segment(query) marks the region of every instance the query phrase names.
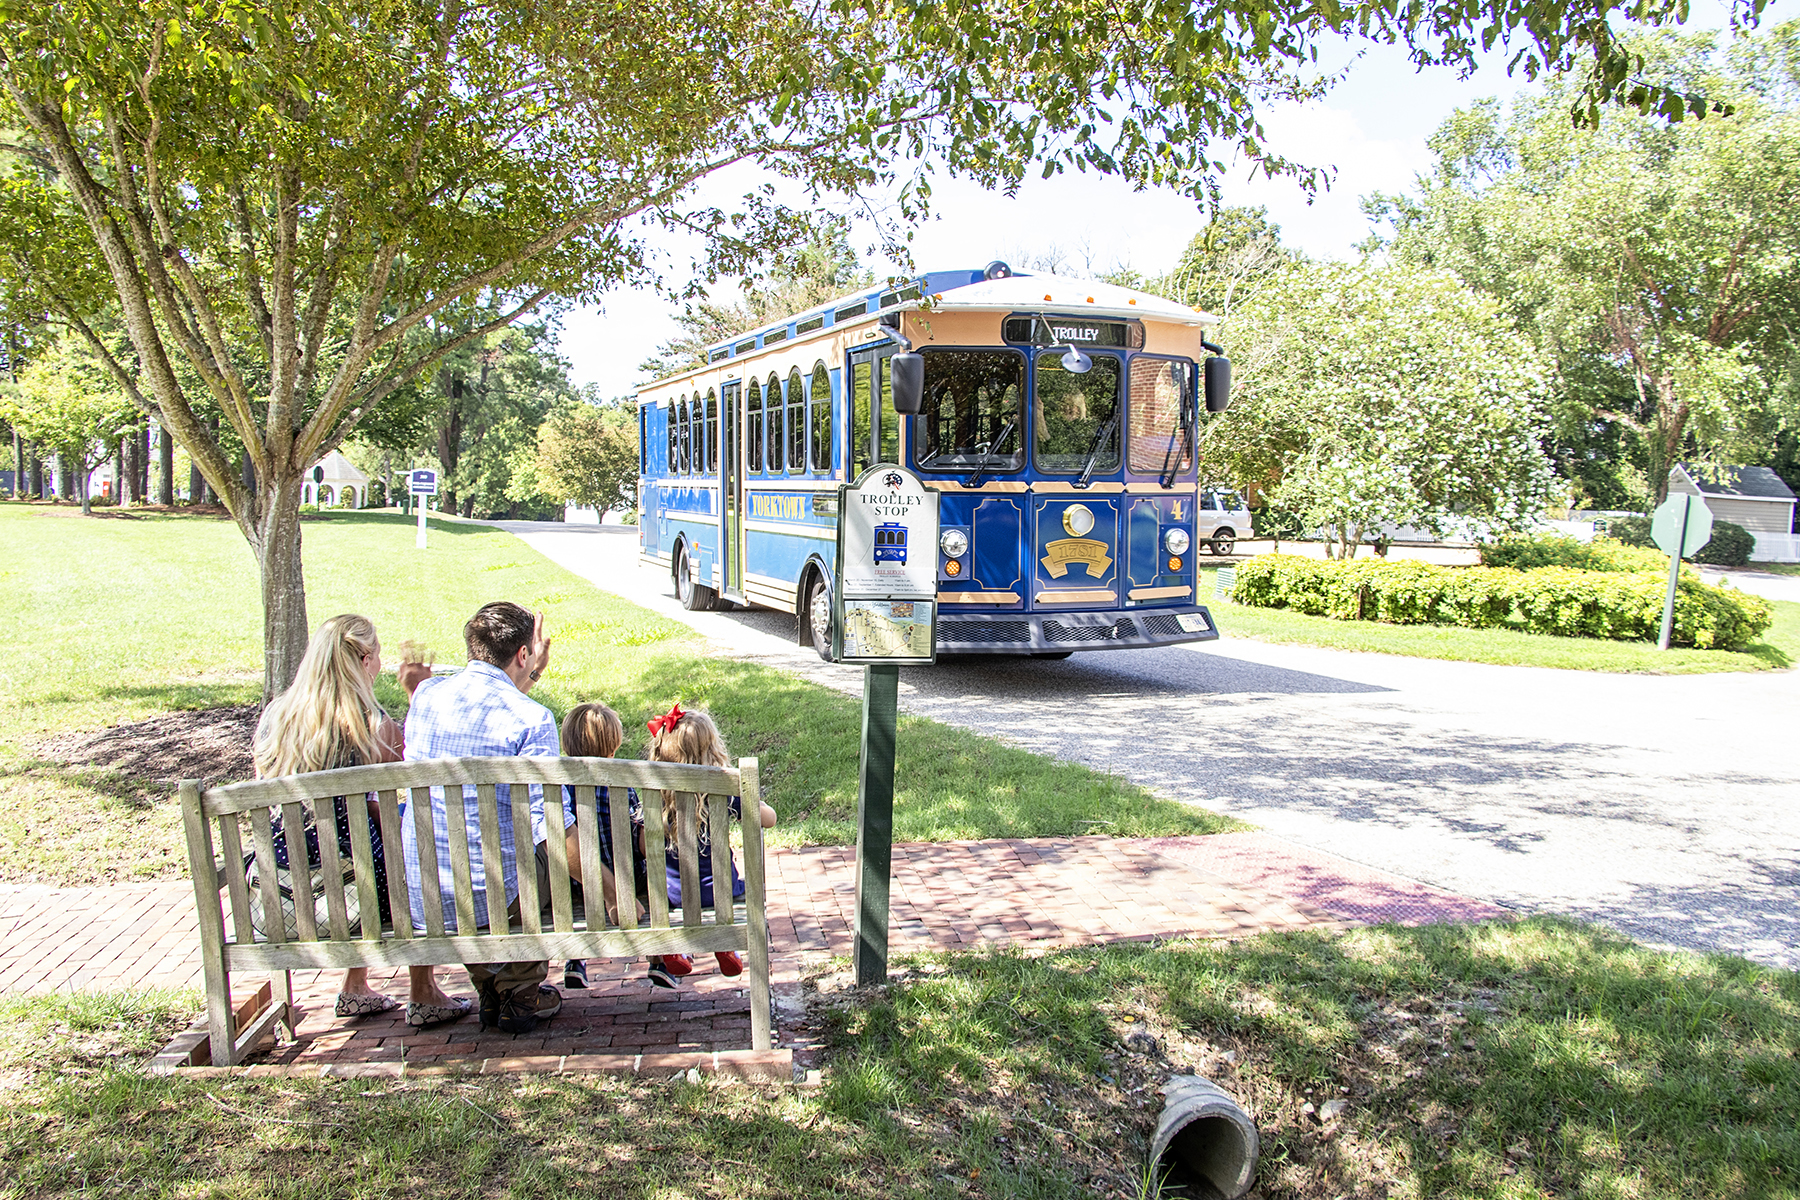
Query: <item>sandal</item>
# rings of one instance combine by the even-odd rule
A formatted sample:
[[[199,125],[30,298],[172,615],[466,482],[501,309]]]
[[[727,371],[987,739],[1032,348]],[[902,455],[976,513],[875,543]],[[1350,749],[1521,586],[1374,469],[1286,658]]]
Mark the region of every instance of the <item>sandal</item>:
[[[421,1028],[456,1020],[468,1014],[473,1009],[470,1000],[462,996],[451,996],[446,1004],[431,1004],[411,1002],[407,1003],[406,1023],[409,1027]]]
[[[399,1006],[400,1002],[386,995],[371,993],[351,993],[341,992],[336,995],[335,1016],[348,1018],[373,1015],[393,1010]]]

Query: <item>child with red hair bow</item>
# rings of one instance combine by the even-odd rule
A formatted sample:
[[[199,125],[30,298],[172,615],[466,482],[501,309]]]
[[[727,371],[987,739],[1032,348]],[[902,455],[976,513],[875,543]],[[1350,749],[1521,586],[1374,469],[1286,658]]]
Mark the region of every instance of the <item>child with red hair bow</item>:
[[[677,702],[668,713],[646,723],[651,734],[648,760],[724,767],[729,764],[728,750],[714,720],[703,711],[683,711]],[[673,791],[663,792],[667,893],[671,907],[681,903],[681,882],[678,852],[678,815]],[[698,855],[702,907],[714,907],[710,832],[704,808],[696,806]],[[659,987],[676,987],[675,978],[692,972],[692,959],[686,955],[666,955],[651,959],[650,980]],[[722,951],[715,954],[721,974],[737,976],[744,970],[741,958],[735,951]],[[729,852],[731,900],[743,897],[745,885]],[[774,827],[778,818],[775,809],[761,802],[759,817],[763,829]],[[729,798],[729,815],[735,820],[741,817],[741,797]]]

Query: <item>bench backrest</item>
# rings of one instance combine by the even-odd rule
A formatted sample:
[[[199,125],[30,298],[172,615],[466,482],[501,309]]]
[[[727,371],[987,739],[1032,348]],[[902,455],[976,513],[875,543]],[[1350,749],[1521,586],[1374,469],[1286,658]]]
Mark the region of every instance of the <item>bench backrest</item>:
[[[479,805],[480,857],[497,885],[503,840],[495,789],[508,786],[516,846],[519,922],[523,934],[589,932],[608,927],[600,898],[601,850],[594,787],[609,787],[613,862],[624,930],[637,929],[632,834],[625,788],[636,788],[642,800],[649,928],[672,927],[663,869],[669,833],[664,827],[663,792],[676,793],[681,906],[678,928],[732,923],[729,796],[742,796],[743,866],[751,925],[762,925],[763,858],[756,759],[723,768],[612,759],[512,757],[455,759],[379,764],[234,784],[203,790],[191,779],[180,786],[196,894],[227,895],[222,941],[236,946],[398,940],[447,935],[429,788],[446,788],[454,934],[477,931],[470,847],[458,797],[461,788],[474,787]],[[548,837],[550,930],[543,928],[531,833],[529,786],[542,786],[546,818],[563,804],[563,786],[575,787],[580,874],[585,881],[585,922],[576,923],[564,838]],[[392,922],[387,933],[379,920],[373,848],[364,806],[369,794],[377,798]],[[710,922],[703,913],[696,815],[702,805],[707,814],[718,909]],[[333,809],[337,796],[350,805],[351,875],[361,925],[353,932]],[[413,823],[419,852],[423,934],[416,934],[401,835],[403,821]],[[274,864],[276,836],[284,837],[293,885],[293,930],[285,929]],[[326,908],[322,924],[313,908],[305,831],[309,814],[315,824]],[[253,922],[252,887],[264,918],[259,931]],[[256,855],[255,883],[244,868],[248,849]]]

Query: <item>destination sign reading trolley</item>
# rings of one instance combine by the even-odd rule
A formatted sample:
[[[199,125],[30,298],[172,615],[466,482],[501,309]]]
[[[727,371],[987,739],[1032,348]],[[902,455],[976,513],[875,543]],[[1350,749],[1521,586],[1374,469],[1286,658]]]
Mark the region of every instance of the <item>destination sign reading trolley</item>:
[[[839,489],[837,567],[838,589],[834,600],[833,659],[848,663],[932,663],[935,658],[938,522],[938,496],[908,470],[893,464],[875,464],[853,482]]]

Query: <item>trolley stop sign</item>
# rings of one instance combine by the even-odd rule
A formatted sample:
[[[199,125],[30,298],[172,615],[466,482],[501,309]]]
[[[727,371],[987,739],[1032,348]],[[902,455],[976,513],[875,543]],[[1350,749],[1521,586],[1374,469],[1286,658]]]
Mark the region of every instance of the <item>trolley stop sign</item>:
[[[1706,545],[1712,537],[1714,518],[1711,510],[1698,495],[1672,493],[1652,514],[1651,537],[1657,546],[1672,556],[1687,557]]]
[[[409,472],[409,492],[414,495],[438,495],[438,476],[436,470],[424,469],[415,469]]]
[[[837,587],[834,599],[833,650],[836,661],[872,663],[927,663],[934,660],[939,521],[937,494],[924,488],[914,474],[894,464],[877,464],[839,491]]]

